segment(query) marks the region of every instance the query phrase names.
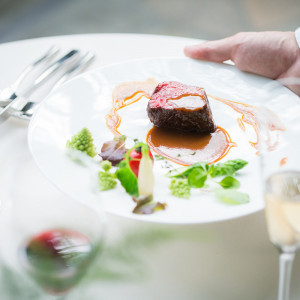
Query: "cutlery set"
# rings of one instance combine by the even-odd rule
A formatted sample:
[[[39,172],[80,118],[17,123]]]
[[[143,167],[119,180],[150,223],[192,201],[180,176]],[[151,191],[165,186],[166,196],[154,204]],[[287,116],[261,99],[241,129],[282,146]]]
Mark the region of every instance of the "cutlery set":
[[[93,53],[89,51],[82,53],[78,50],[74,49],[70,51],[54,61],[55,57],[59,53],[59,48],[53,45],[46,53],[25,68],[14,83],[9,87],[0,92],[0,123],[4,121],[11,116],[21,119],[30,120],[40,101],[33,101],[30,97],[39,89],[48,85],[47,93],[48,93],[55,89],[67,80],[83,71],[92,61],[95,57]]]

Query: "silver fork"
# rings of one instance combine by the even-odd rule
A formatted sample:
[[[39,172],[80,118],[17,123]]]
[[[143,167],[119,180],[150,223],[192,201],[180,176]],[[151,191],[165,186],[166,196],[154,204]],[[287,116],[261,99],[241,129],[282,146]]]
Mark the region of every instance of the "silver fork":
[[[66,71],[58,80],[55,84],[51,89],[51,91],[54,90],[63,83],[72,77],[86,69],[89,64],[91,63],[94,58],[95,57],[93,53],[89,52],[88,52],[82,56],[75,64],[70,66]],[[19,104],[18,107],[14,107],[9,111],[10,115],[18,118],[23,119],[29,120],[32,116],[39,103],[31,101],[27,101],[24,105],[24,103]]]
[[[11,102],[13,100],[17,98],[17,94],[16,93],[20,85],[31,71],[32,71],[39,66],[46,62],[50,60],[58,53],[59,49],[58,47],[54,46],[52,46],[44,55],[32,63],[28,65],[13,84],[7,88],[1,91],[0,96],[0,106],[5,106]]]
[[[61,71],[55,79],[55,85],[53,85],[50,91],[57,87],[71,77],[84,70],[91,62],[94,58],[94,54],[88,52],[81,56],[78,50],[73,50],[68,53],[46,68],[43,73],[30,84],[25,91],[18,95],[17,90],[19,86],[24,80],[30,72],[43,62],[50,59],[52,57],[57,53],[57,48],[52,47],[49,51],[39,59],[27,67],[17,80],[10,90],[13,90],[9,97],[0,99],[0,105],[2,109],[0,107],[0,123],[6,120],[10,115],[19,118],[29,120],[33,114],[35,109],[40,102],[36,102],[30,101],[28,97],[42,85],[46,83],[53,75]]]

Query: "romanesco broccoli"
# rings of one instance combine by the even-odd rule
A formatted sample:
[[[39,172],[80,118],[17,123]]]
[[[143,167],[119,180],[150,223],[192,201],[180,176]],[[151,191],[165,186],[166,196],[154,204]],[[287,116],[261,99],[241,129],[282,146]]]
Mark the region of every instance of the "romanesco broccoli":
[[[115,188],[115,187],[117,183],[115,174],[109,172],[105,172],[99,171],[98,176],[99,187],[101,191],[109,190]]]
[[[117,182],[116,179],[116,175],[113,173],[109,172],[112,166],[112,164],[110,161],[106,160],[105,160],[101,162],[101,166],[104,171],[99,171],[98,175],[99,189],[103,191],[112,189],[116,186]]]
[[[105,160],[100,163],[100,164],[103,170],[106,172],[110,170],[112,166],[112,163],[110,162],[111,161]]]
[[[91,133],[87,128],[83,128],[81,131],[72,137],[71,141],[67,140],[67,148],[75,149],[85,153],[91,157],[93,157],[97,154],[96,149],[94,145],[93,140]]]
[[[175,178],[171,180],[171,183],[169,187],[172,195],[181,198],[189,198],[190,196],[191,187],[188,183],[187,179],[181,179]]]

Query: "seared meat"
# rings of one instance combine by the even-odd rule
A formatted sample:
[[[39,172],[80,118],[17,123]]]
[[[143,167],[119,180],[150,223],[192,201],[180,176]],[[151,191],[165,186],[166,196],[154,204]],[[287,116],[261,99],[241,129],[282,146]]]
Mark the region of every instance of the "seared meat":
[[[164,128],[168,128],[180,131],[187,132],[210,133],[214,132],[216,129],[213,119],[208,100],[204,89],[199,87],[186,85],[175,81],[161,83],[156,87],[148,103],[147,109],[148,117],[155,126]]]

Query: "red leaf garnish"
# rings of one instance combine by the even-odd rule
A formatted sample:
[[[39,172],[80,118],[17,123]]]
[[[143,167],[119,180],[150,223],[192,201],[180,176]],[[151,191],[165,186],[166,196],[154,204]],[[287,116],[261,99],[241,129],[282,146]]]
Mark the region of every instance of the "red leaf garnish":
[[[156,212],[157,211],[161,210],[165,210],[167,205],[165,204],[167,203],[155,202],[148,202],[150,203],[140,204],[138,203],[135,208],[134,207],[133,213],[138,214],[152,214]]]
[[[122,136],[114,137],[113,140],[105,142],[102,147],[100,152],[99,155],[103,160],[107,160],[111,162],[113,166],[117,165],[120,161],[122,161],[127,150],[125,147],[125,142],[126,138],[123,134]]]
[[[166,203],[154,202],[153,199],[152,194],[151,196],[144,198],[141,199],[133,197],[131,198],[137,203],[136,205],[132,212],[136,214],[152,214],[160,210],[165,210],[167,205]]]

